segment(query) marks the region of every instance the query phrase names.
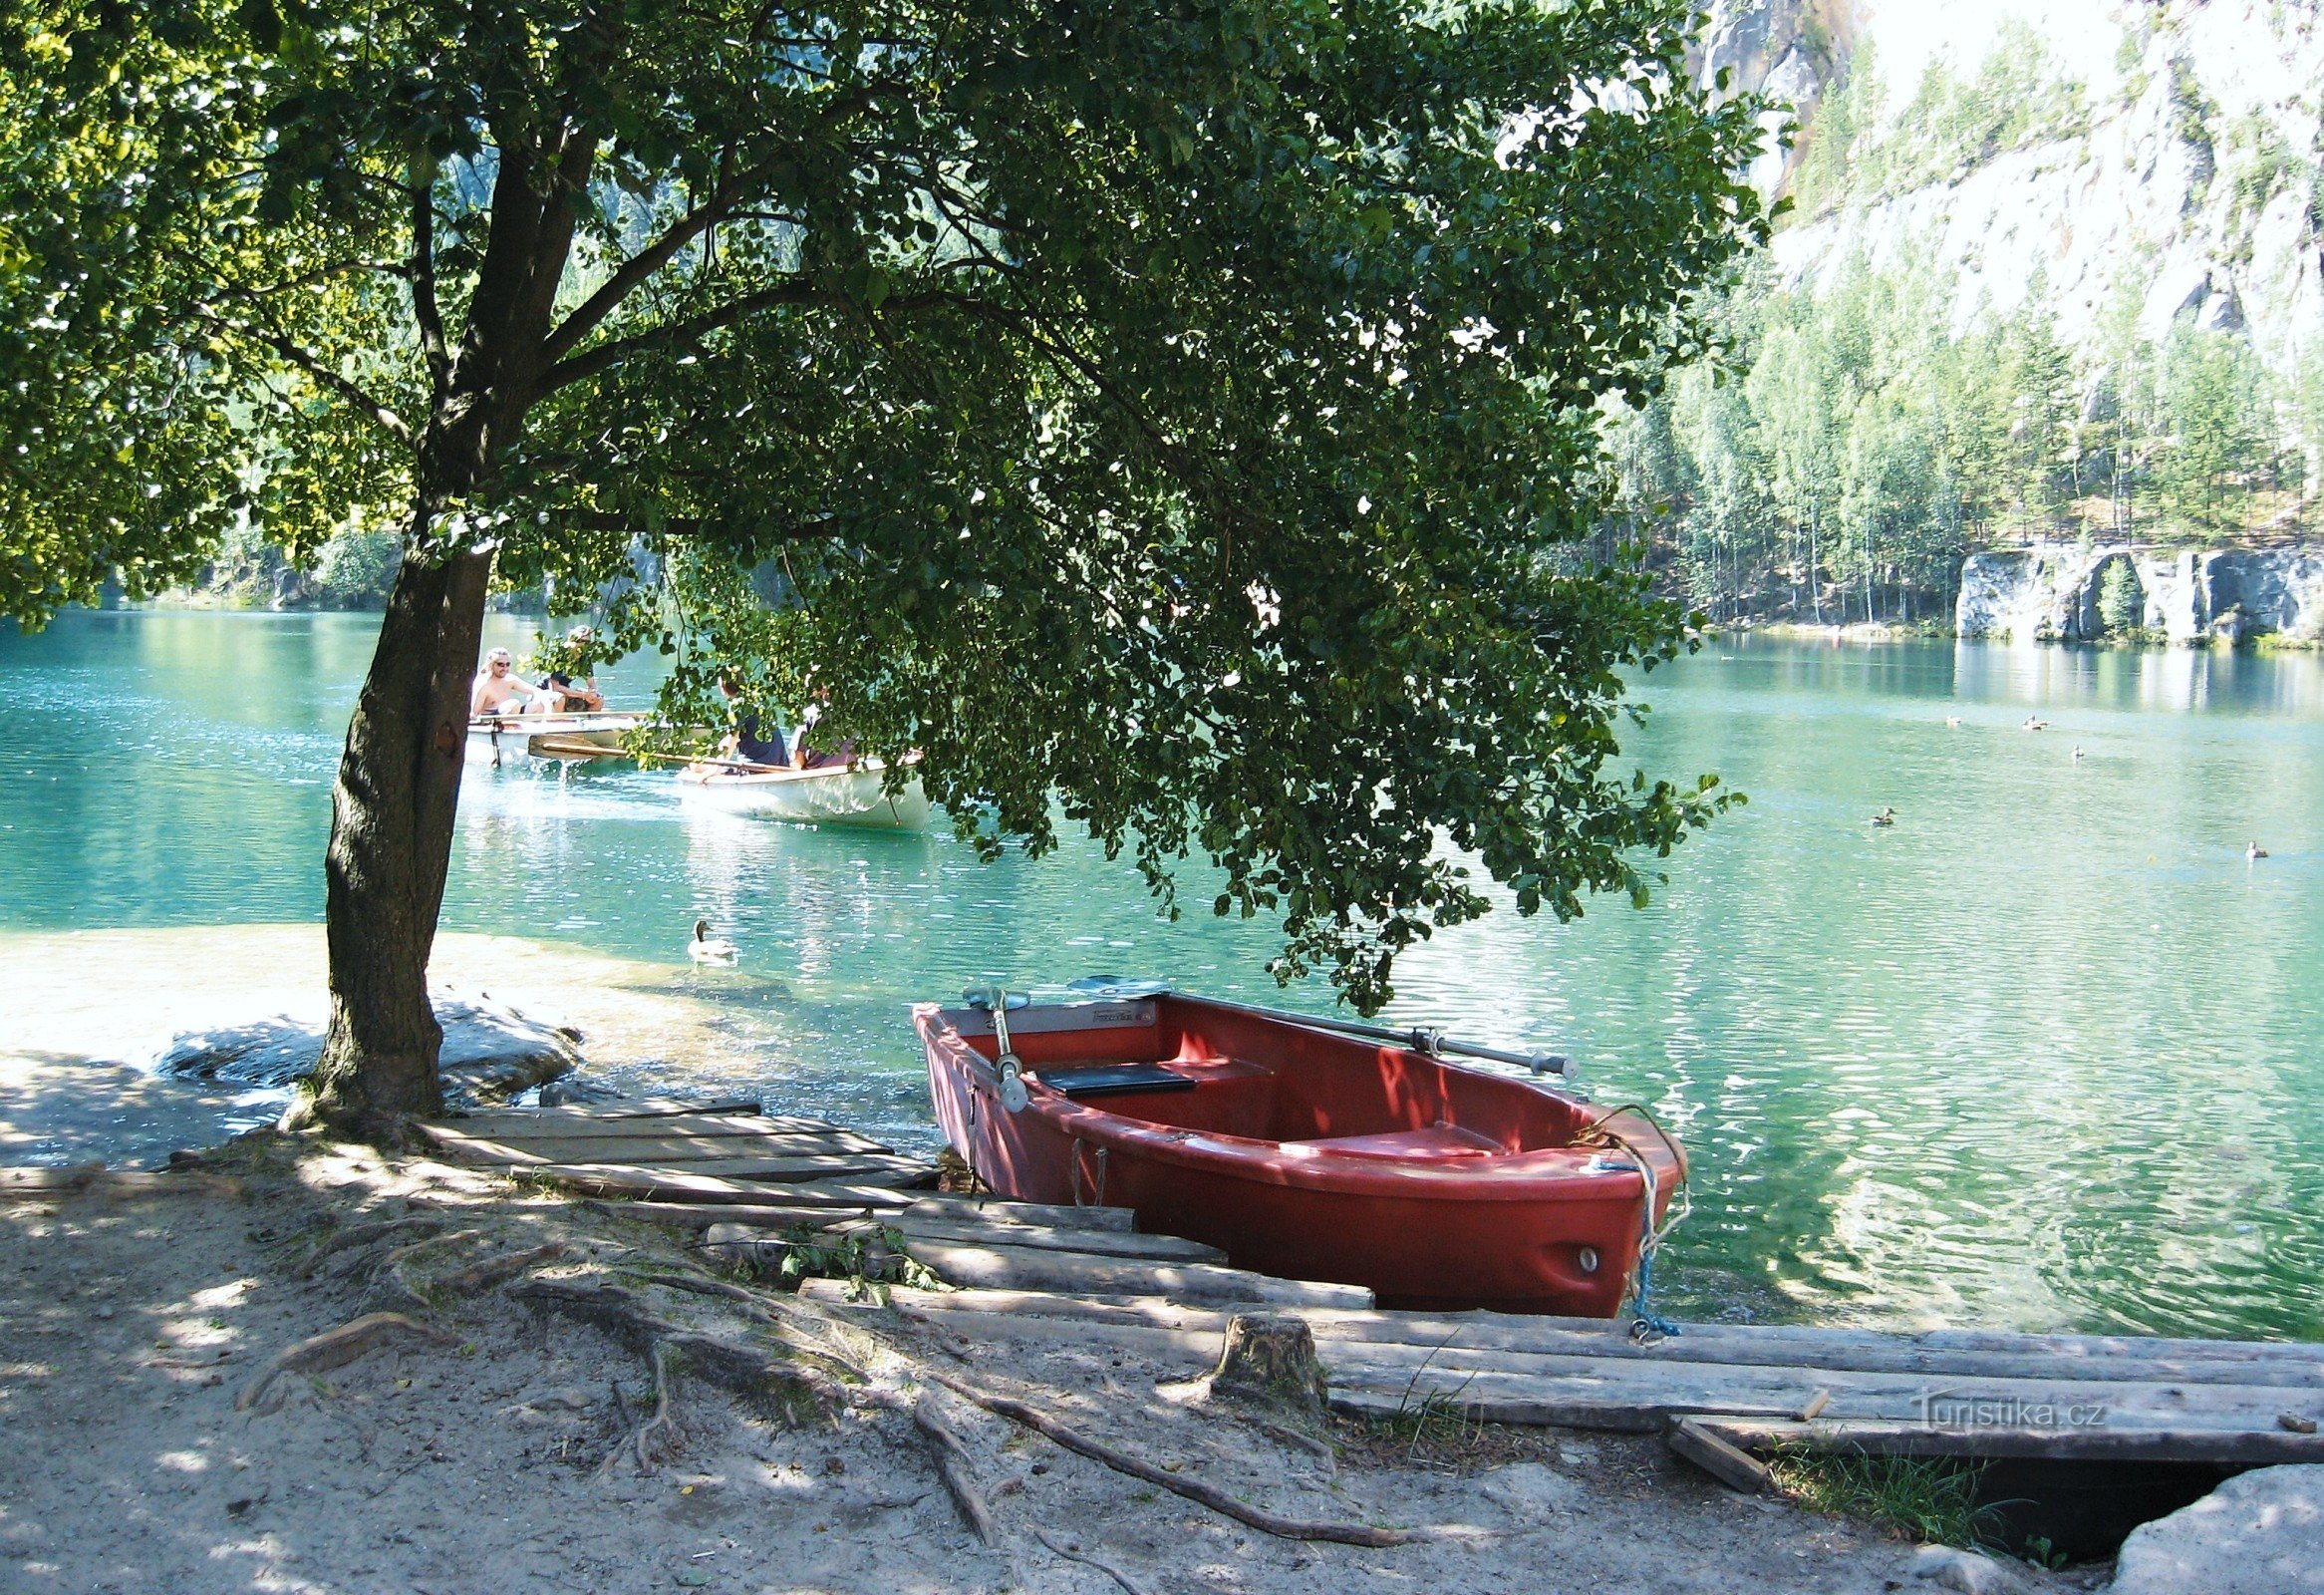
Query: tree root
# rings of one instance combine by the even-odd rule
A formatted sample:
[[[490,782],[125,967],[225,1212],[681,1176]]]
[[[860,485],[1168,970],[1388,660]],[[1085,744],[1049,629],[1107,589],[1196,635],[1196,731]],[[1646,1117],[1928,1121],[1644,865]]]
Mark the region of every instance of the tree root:
[[[1038,1528],[1033,1528],[1032,1534],[1042,1545],[1061,1558],[1091,1567],[1107,1575],[1129,1595],[1148,1595],[1145,1590],[1118,1567],[1097,1557],[1068,1547]]]
[[[469,1267],[430,1281],[431,1289],[460,1296],[473,1295],[492,1288],[536,1266],[564,1257],[570,1249],[564,1242],[550,1242],[537,1247],[487,1258]]]
[[[352,1225],[332,1232],[318,1244],[297,1272],[299,1278],[311,1278],[328,1258],[339,1252],[366,1247],[401,1234],[432,1235],[443,1229],[446,1220],[428,1216],[415,1216],[399,1219],[378,1221]]]
[[[1407,1531],[1347,1523],[1294,1519],[1249,1505],[1203,1481],[1185,1478],[1108,1445],[1021,1401],[987,1393],[931,1368],[925,1376],[992,1413],[1037,1432],[1059,1444],[1111,1468],[1173,1492],[1248,1525],[1282,1538],[1330,1541],[1368,1547],[1385,1547],[1409,1542],[1414,1536]]]
[[[508,1287],[507,1295],[537,1310],[560,1313],[604,1330],[632,1350],[653,1359],[665,1348],[681,1357],[686,1372],[749,1401],[767,1415],[793,1425],[836,1423],[836,1414],[849,1403],[844,1385],[818,1368],[803,1365],[795,1346],[755,1346],[700,1333],[656,1316],[633,1291],[597,1281],[527,1278]]]
[[[608,1477],[624,1453],[634,1451],[640,1473],[651,1473],[655,1465],[654,1447],[657,1441],[666,1444],[671,1455],[684,1445],[685,1436],[672,1417],[679,1354],[668,1340],[656,1342],[649,1356],[654,1373],[655,1412],[646,1422],[635,1426],[598,1465],[596,1477]]]
[[[938,1474],[963,1519],[988,1546],[999,1544],[1000,1532],[989,1505],[974,1483],[965,1444],[946,1421],[939,1406],[936,1390],[925,1391],[911,1409],[913,1422],[935,1452]]]
[[[348,1365],[375,1350],[405,1340],[444,1346],[455,1343],[456,1338],[399,1313],[372,1313],[288,1347],[270,1360],[236,1398],[235,1409],[247,1412],[266,1398],[279,1377],[286,1373],[320,1373]],[[258,1409],[263,1412],[273,1412],[280,1404],[279,1399]]]

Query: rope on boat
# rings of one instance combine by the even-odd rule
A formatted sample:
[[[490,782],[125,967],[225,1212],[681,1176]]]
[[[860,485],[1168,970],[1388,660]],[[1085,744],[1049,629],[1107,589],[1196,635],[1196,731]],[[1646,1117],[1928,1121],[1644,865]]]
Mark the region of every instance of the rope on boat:
[[[1687,1160],[1678,1145],[1649,1109],[1639,1104],[1628,1104],[1610,1110],[1576,1133],[1576,1141],[1602,1140],[1627,1152],[1637,1162],[1643,1183],[1641,1229],[1631,1306],[1630,1336],[1641,1344],[1680,1334],[1679,1325],[1652,1312],[1650,1304],[1653,1259],[1662,1241],[1691,1213],[1691,1192]],[[1673,1209],[1663,1223],[1656,1225],[1657,1179],[1652,1163],[1631,1140],[1609,1127],[1610,1121],[1626,1112],[1644,1118],[1673,1157],[1680,1174],[1672,1193]]]
[[[1085,1204],[1081,1197],[1082,1174],[1082,1155],[1088,1146],[1078,1135],[1071,1137],[1072,1151],[1069,1162],[1069,1186],[1074,1206],[1104,1207],[1109,1147],[1101,1145],[1095,1148],[1095,1173],[1091,1180],[1093,1198]]]

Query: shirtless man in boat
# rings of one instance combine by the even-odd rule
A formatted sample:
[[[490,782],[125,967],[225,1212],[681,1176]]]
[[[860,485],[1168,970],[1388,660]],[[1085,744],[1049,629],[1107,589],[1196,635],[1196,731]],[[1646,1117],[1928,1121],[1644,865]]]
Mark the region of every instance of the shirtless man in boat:
[[[485,667],[476,677],[471,698],[471,718],[546,712],[549,702],[547,695],[513,673],[511,655],[505,647],[493,647],[486,655]]]

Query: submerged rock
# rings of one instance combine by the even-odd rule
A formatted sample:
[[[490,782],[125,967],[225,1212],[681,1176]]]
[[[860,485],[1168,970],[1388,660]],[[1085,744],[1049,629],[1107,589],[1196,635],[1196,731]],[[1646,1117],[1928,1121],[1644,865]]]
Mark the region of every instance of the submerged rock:
[[[2285,1464],[2256,1469],[2230,1478],[2204,1498],[2135,1530],[2121,1547],[2116,1578],[2107,1595],[2293,1595],[2324,1591],[2324,1464]]]
[[[444,1033],[438,1064],[447,1104],[497,1103],[570,1073],[581,1065],[578,1031],[541,1024],[509,1008],[485,1002],[438,996],[435,1011]],[[288,1089],[315,1070],[325,1035],[321,1025],[283,1015],[241,1025],[178,1035],[153,1059],[151,1067],[158,1074],[264,1089]]]

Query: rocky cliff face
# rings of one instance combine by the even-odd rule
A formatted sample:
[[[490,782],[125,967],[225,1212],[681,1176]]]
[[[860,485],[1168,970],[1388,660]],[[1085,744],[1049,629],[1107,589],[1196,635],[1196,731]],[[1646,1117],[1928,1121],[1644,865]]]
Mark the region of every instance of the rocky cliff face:
[[[1804,135],[1789,161],[1771,153],[1753,172],[1769,193],[1794,180],[1852,77],[1876,72],[1885,90],[1868,133],[1861,94],[1850,94],[1848,140],[1936,157],[1946,168],[1932,173],[1905,160],[1814,195],[1777,239],[1775,255],[1786,280],[1818,282],[1856,249],[1878,267],[1926,258],[1953,275],[1955,323],[2035,298],[2049,307],[2068,344],[2091,338],[2108,318],[2135,314],[2138,332],[2159,339],[2177,317],[2245,333],[2268,364],[2286,372],[2324,342],[2324,184],[2320,184],[2319,109],[2324,109],[2324,0],[1715,0],[1699,63],[1706,76],[1727,68],[1737,89],[1758,89],[1795,105]],[[1999,51],[2022,55],[2059,113],[2015,134],[2009,148],[1945,145],[1944,89],[1972,81]]]
[[[2125,546],[2051,544],[1971,554],[1964,564],[1954,619],[1959,634],[2019,642],[2096,640],[2135,626],[2175,641],[2235,643],[2268,633],[2304,643],[2324,640],[2324,553],[2301,549],[2227,550],[2158,554]]]

